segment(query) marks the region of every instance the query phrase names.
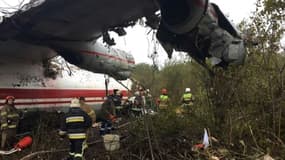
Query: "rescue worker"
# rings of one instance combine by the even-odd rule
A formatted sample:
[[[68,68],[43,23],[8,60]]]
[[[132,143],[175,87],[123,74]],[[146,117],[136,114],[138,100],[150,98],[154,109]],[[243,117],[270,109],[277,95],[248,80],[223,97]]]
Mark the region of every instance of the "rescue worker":
[[[90,117],[92,120],[92,124],[96,122],[96,114],[95,112],[90,105],[86,104],[85,99],[85,97],[79,97],[79,101],[81,109],[87,113]]]
[[[122,97],[121,96],[121,91],[117,89],[114,89],[113,92],[114,93],[110,96],[115,106],[121,106]]]
[[[183,95],[181,99],[182,105],[182,112],[185,113],[190,113],[191,111],[191,107],[193,104],[194,99],[192,93],[191,94],[191,90],[190,88],[186,88],[185,91],[185,93]]]
[[[170,99],[167,92],[167,89],[163,88],[161,91],[161,94],[158,100],[157,101],[158,108],[160,111],[164,111],[168,109],[169,109]]]
[[[135,93],[134,95],[129,97],[126,102],[126,105],[129,105],[125,107],[128,109],[128,116],[133,116],[133,111],[135,99]]]
[[[142,112],[145,104],[143,94],[142,96],[142,91],[136,91],[135,94],[134,103],[134,107],[133,105],[132,111],[135,117],[138,117],[142,115]]]
[[[62,138],[67,135],[69,139],[70,143],[70,149],[69,156],[68,160],[81,160],[85,159],[83,158],[84,150],[87,148],[86,143],[86,133],[88,128],[91,127],[92,123],[90,122],[92,122],[91,118],[87,115],[87,113],[83,111],[80,107],[79,99],[76,98],[71,100],[70,109],[65,115],[61,123],[59,134]]]
[[[109,96],[103,103],[101,108],[102,116],[102,123],[100,129],[100,135],[102,136],[106,134],[110,134],[112,129],[112,123],[116,121],[115,108],[115,106],[113,101]]]
[[[149,109],[153,111],[155,111],[155,109],[153,103],[153,98],[151,94],[149,89],[146,90],[145,100],[146,102],[145,101],[146,105],[145,103],[147,109]]]
[[[90,105],[86,104],[85,99],[85,97],[79,97],[79,101],[81,109],[87,113],[90,117],[92,121],[92,126],[95,126],[96,124],[96,114],[95,112]],[[89,136],[94,137],[94,132],[92,128],[89,128],[87,132],[87,135],[91,135]]]
[[[122,108],[123,110],[122,103],[122,95],[120,90],[116,89],[114,89],[113,92],[114,93],[110,96],[113,102],[115,107],[116,115],[120,117],[122,116]]]
[[[13,146],[16,141],[16,136],[17,128],[19,123],[20,115],[19,117],[19,112],[15,107],[14,103],[15,99],[15,97],[11,96],[7,96],[6,99],[5,103],[1,111],[1,131],[2,135],[1,142],[1,147],[2,149],[6,149]]]

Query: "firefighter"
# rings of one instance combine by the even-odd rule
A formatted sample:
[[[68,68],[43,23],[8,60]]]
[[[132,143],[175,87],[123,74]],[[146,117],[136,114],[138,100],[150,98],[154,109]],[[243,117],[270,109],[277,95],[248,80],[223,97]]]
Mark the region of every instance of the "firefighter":
[[[108,97],[111,98],[115,106],[121,106],[122,97],[121,92],[120,90],[116,89],[114,89],[113,92],[113,94]]]
[[[134,107],[133,105],[132,111],[135,117],[140,117],[142,115],[143,107],[144,109],[145,101],[143,95],[143,91],[136,91],[135,94],[134,103]]]
[[[110,96],[114,104],[116,113],[117,116],[120,117],[122,116],[122,108],[123,110],[122,103],[122,94],[120,90],[116,89],[114,89],[113,92],[114,93]]]
[[[70,143],[70,149],[69,156],[68,160],[80,160],[84,159],[83,156],[84,150],[87,148],[86,143],[87,129],[91,127],[92,123],[91,119],[86,112],[83,111],[80,107],[79,99],[76,98],[71,100],[70,109],[65,115],[61,123],[59,134],[62,138],[67,135],[69,139]]]
[[[5,103],[1,111],[1,131],[2,135],[1,144],[1,148],[3,149],[6,147],[12,147],[16,141],[16,134],[19,121],[20,117],[19,115],[19,111],[15,108],[14,101],[15,101],[15,97],[11,96],[7,96],[6,99]]]
[[[116,121],[116,115],[115,106],[113,101],[112,98],[108,97],[103,103],[101,108],[102,116],[102,123],[100,129],[100,135],[102,136],[106,134],[110,134],[112,129],[112,123]]]
[[[193,96],[191,92],[191,89],[190,88],[186,88],[185,91],[185,92],[182,97],[181,99],[182,105],[182,112],[185,113],[190,113],[191,111],[191,106],[193,106],[193,102],[194,100]]]
[[[79,97],[80,108],[87,113],[90,117],[92,121],[92,126],[96,126],[96,114],[95,112],[90,105],[86,104],[85,99],[85,97]],[[87,135],[91,135],[89,136],[94,137],[94,132],[92,128],[90,128],[89,130],[88,128]]]
[[[145,101],[146,105],[145,103],[147,109],[151,109],[151,110],[155,111],[155,109],[153,103],[153,98],[151,94],[149,88],[148,90],[147,88],[145,97]]]
[[[164,111],[168,109],[169,109],[170,98],[169,97],[167,91],[168,90],[164,88],[161,90],[161,94],[157,101],[158,108],[160,111]]]
[[[86,104],[85,99],[85,97],[79,97],[79,101],[81,109],[87,113],[90,117],[92,120],[92,124],[96,122],[96,114],[95,112],[90,105]]]

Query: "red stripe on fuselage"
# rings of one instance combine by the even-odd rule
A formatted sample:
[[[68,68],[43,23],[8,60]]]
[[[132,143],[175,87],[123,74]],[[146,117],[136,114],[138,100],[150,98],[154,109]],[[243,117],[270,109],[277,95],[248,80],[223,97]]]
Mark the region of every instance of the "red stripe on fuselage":
[[[96,51],[90,51],[82,50],[79,52],[86,54],[95,55],[105,57],[116,60],[124,62],[131,64],[135,64],[135,62],[131,60],[125,59],[111,55],[106,54],[102,53],[94,52]]]
[[[106,94],[105,90],[97,90],[77,89],[6,89],[0,88],[0,98],[3,99],[7,96],[12,95],[10,96],[14,96],[17,100],[17,98],[22,99],[32,99],[51,98],[71,98],[83,96],[84,97],[104,97],[107,95]],[[127,91],[124,91],[123,89],[122,93],[125,97],[127,95]],[[111,89],[107,92],[112,93]]]
[[[48,101],[42,102],[44,101],[38,102],[19,102],[18,104],[16,100],[15,103],[16,107],[18,105],[42,105],[40,104],[49,105],[49,104],[52,105],[65,104],[69,105],[70,103],[70,101]],[[99,102],[103,103],[104,100],[87,100],[86,103]],[[0,106],[4,105],[4,103],[0,103]]]

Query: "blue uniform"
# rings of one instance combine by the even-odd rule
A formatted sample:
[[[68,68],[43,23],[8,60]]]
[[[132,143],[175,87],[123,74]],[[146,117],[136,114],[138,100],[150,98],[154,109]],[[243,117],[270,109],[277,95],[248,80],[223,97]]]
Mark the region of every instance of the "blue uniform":
[[[88,128],[92,126],[92,121],[90,117],[80,108],[78,107],[74,107],[69,110],[69,111],[64,117],[61,124],[60,133],[59,131],[60,136],[64,136],[67,135],[70,141],[70,147],[69,160],[82,160],[83,158],[83,152],[84,150],[83,145],[85,141],[87,136],[86,133]]]

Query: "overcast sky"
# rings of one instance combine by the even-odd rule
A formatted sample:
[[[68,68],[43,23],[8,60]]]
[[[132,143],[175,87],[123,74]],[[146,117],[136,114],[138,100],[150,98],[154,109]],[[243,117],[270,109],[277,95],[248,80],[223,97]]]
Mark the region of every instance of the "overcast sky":
[[[159,45],[155,44],[152,37],[152,33],[149,28],[145,28],[139,25],[134,26],[136,27],[131,27],[127,28],[127,35],[123,37],[117,37],[115,33],[111,35],[115,38],[117,45],[114,47],[124,50],[133,54],[135,58],[136,63],[146,62],[147,63],[152,63],[151,59],[148,57],[154,50],[156,47],[158,51],[158,58],[161,65],[167,58],[167,55]],[[212,2],[217,4],[224,13],[225,15],[229,16],[230,21],[231,20],[236,24],[243,19],[247,19],[250,15],[250,13],[255,10],[255,5],[256,0],[209,0]],[[16,7],[21,0],[0,0],[0,7]],[[24,1],[30,1],[26,0]]]

